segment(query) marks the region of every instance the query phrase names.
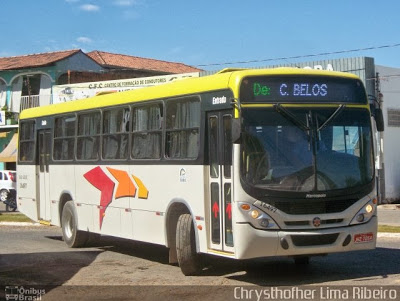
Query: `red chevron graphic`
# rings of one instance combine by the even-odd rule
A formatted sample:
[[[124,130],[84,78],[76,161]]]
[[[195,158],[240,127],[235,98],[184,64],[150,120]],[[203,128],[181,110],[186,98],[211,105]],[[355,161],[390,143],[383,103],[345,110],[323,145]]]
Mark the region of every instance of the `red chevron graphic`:
[[[119,183],[117,189],[115,197],[117,199],[123,197],[135,197],[136,193],[136,188],[133,184],[131,179],[126,171],[118,170],[108,167],[107,166],[108,171],[113,175],[118,182]]]
[[[100,206],[100,214],[99,218],[100,222],[100,230],[102,226],[103,217],[104,219],[106,209],[112,201],[113,193],[115,184],[103,171],[99,165],[98,167],[94,168],[86,173],[84,175],[85,179],[95,187],[101,191]]]
[[[100,214],[99,218],[100,222],[100,229],[101,229],[104,216],[105,216],[105,212],[108,206],[112,201],[115,187],[114,181],[102,170],[100,166],[98,166],[84,174],[85,179],[96,188],[101,191],[100,204]],[[108,170],[115,178],[118,182],[118,186],[115,194],[115,198],[130,197],[135,197],[137,189],[139,189],[138,198],[147,199],[149,192],[141,180],[133,175],[132,176],[137,186],[136,188],[134,184],[128,173],[125,171],[106,167]]]

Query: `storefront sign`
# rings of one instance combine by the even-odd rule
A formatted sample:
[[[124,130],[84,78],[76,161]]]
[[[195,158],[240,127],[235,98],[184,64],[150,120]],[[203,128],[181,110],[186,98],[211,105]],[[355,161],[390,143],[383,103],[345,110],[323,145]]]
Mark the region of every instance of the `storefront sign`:
[[[118,92],[163,84],[171,82],[175,80],[193,77],[200,77],[198,72],[193,73],[175,74],[171,75],[137,78],[117,80],[107,81],[93,82],[64,85],[57,85],[53,86],[53,103],[57,103],[86,98],[98,95],[99,93],[104,94],[102,93]]]

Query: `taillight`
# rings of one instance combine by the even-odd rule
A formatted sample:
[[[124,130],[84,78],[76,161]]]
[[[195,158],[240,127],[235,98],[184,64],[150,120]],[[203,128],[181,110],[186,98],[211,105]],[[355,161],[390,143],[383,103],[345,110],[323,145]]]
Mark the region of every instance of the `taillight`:
[[[9,178],[12,180],[10,181],[16,182],[16,178],[15,173],[9,172]]]

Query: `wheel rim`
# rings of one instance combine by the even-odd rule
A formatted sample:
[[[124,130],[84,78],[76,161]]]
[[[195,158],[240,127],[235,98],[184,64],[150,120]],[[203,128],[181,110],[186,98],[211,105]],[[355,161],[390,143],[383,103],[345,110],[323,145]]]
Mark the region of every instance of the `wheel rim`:
[[[1,192],[0,190],[0,200],[3,202],[7,200],[8,192],[6,190],[2,190]]]
[[[66,219],[64,227],[66,237],[69,239],[73,236],[74,230],[74,221],[71,215],[69,213]]]

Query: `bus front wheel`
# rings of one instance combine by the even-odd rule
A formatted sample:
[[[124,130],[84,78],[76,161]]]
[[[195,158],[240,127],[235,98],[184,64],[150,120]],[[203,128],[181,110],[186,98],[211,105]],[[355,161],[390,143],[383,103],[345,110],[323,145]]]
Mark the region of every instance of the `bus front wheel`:
[[[187,276],[196,275],[201,271],[201,265],[199,256],[196,251],[195,233],[193,219],[189,213],[180,215],[177,223],[176,240],[177,257],[179,265],[181,269],[183,274]]]
[[[89,233],[85,231],[79,231],[77,228],[77,216],[73,201],[68,201],[64,206],[62,213],[62,220],[61,218],[63,236],[65,243],[71,248],[76,248],[84,246],[88,239]]]

